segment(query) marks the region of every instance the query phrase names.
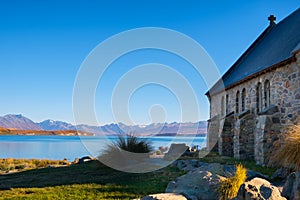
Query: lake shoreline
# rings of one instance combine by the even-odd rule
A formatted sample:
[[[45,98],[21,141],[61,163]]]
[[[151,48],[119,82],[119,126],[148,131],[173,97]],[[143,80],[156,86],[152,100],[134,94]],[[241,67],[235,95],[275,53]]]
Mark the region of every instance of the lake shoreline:
[[[50,159],[57,160],[65,158],[70,161],[72,161],[76,158],[79,158],[85,156],[89,156],[96,157],[106,148],[108,144],[112,143],[119,138],[116,136],[69,136],[62,136],[44,135],[40,136],[34,135],[0,135],[0,147],[1,157],[6,158],[25,158]],[[184,143],[191,147],[197,145],[201,148],[206,146],[206,137],[176,137],[164,136],[162,137],[144,137],[145,139],[150,140],[154,147],[154,149],[159,149],[159,147],[170,147],[172,143]]]

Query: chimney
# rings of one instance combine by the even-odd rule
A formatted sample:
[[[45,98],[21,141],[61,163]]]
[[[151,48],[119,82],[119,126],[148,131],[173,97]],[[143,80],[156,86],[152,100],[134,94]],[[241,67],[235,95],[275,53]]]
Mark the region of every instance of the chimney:
[[[276,17],[274,15],[270,15],[268,18],[269,22],[270,22],[270,26],[276,24],[275,21],[276,21]]]

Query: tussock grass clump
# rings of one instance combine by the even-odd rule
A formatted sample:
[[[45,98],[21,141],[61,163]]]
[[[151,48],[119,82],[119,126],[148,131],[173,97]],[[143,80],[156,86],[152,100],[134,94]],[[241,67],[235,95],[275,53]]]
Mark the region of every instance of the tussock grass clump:
[[[300,127],[299,125],[295,125],[290,127],[289,127],[286,134],[282,134],[282,136],[278,141],[274,142],[274,144],[270,158],[269,163],[270,166],[281,166],[294,170],[299,171],[300,169]]]
[[[236,166],[236,174],[222,181],[218,189],[220,196],[220,200],[227,200],[236,197],[239,189],[241,185],[245,182],[246,178],[246,172],[247,172],[246,168],[240,164]]]
[[[149,153],[153,151],[154,149],[150,141],[147,140],[142,138],[138,138],[138,137],[131,134],[127,134],[129,135],[119,135],[117,141],[108,145],[104,151],[98,157],[99,160],[109,165],[110,166],[126,166],[130,163],[132,164],[133,162],[140,161],[148,157],[149,157]],[[137,153],[135,154],[130,154],[132,153]]]
[[[154,150],[153,149],[153,148],[149,141],[137,137],[133,135],[129,134],[130,135],[122,136],[118,135],[118,139],[114,146],[118,148],[129,152],[138,153],[148,153]]]

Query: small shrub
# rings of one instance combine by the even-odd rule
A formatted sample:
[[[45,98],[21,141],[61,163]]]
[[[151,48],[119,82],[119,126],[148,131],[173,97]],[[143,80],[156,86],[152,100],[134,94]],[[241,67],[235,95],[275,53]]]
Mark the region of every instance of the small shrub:
[[[222,181],[218,189],[220,196],[220,200],[226,200],[231,199],[237,196],[238,191],[241,185],[245,182],[246,178],[246,174],[247,170],[240,164],[236,166],[236,174]]]
[[[121,149],[129,152],[138,153],[148,153],[154,150],[153,149],[153,148],[149,141],[137,137],[133,135],[130,134],[126,136],[118,136],[118,139],[115,145],[117,147]]]
[[[130,162],[135,161],[136,158],[141,158],[141,159],[145,158],[145,154],[152,152],[154,148],[153,147],[149,141],[145,139],[139,138],[130,134],[130,135],[123,136],[119,135],[118,139],[115,143],[109,144],[105,150],[103,152],[98,158],[101,161],[103,161],[108,164],[116,166],[125,165]],[[136,155],[137,156],[131,156],[127,153],[129,152],[134,153],[140,153],[140,156]]]
[[[281,138],[278,141],[274,142],[274,144],[270,158],[269,163],[270,166],[281,166],[294,170],[300,170],[300,126],[293,126],[288,129],[286,134],[283,134]]]

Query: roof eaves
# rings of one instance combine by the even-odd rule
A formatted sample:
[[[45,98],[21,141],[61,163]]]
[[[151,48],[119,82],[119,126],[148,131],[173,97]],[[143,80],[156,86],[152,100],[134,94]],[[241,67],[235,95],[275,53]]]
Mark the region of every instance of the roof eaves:
[[[232,73],[232,72],[247,56],[256,46],[270,31],[274,26],[275,28],[276,24],[270,24],[260,35],[248,48],[238,59],[220,79],[214,84],[210,90],[205,93],[205,95],[209,95],[209,91],[213,91],[215,87],[219,84],[221,80],[223,80]]]

